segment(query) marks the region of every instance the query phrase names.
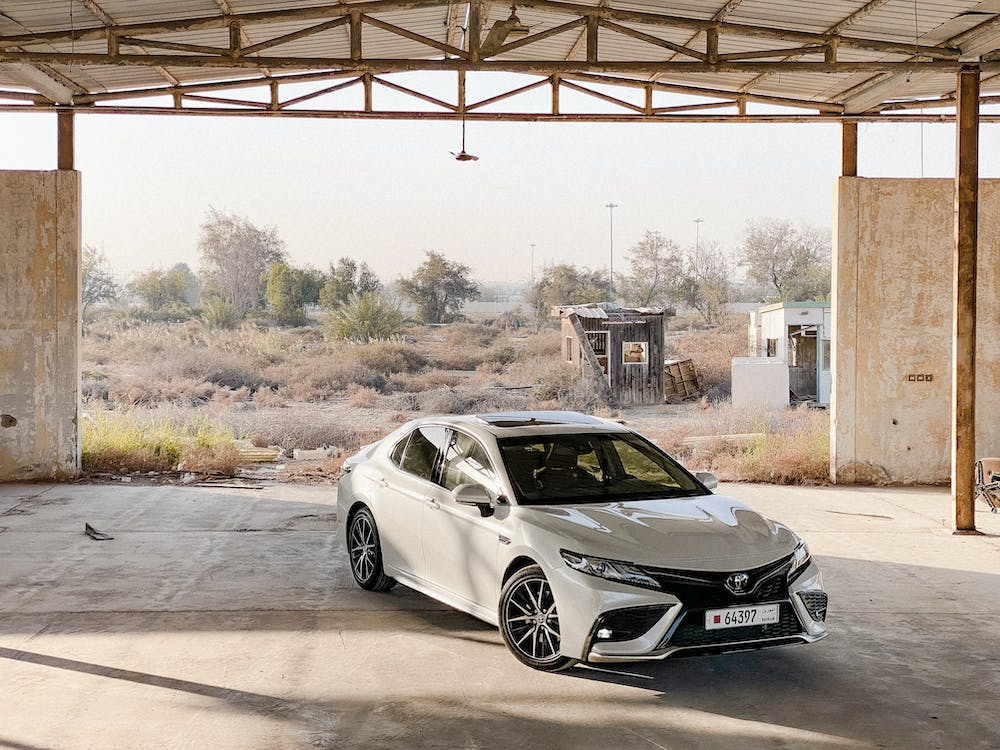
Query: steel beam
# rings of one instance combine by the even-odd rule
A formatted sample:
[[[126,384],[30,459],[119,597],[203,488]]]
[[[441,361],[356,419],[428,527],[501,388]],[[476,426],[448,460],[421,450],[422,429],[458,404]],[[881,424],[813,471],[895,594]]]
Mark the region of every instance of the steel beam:
[[[842,164],[841,175],[847,177],[856,177],[858,172],[858,126],[857,122],[842,122]]]
[[[70,109],[60,109],[57,113],[57,170],[74,170],[74,112]]]
[[[976,459],[976,315],[978,224],[979,95],[980,69],[971,65],[958,73],[957,92],[956,196],[953,307],[952,437],[952,490],[955,532],[975,532],[975,487],[974,466]]]

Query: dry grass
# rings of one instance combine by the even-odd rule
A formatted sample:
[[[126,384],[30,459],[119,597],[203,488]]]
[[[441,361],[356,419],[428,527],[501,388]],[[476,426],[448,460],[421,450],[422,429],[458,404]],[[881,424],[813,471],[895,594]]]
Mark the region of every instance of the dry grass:
[[[237,463],[233,435],[203,415],[180,419],[176,413],[155,410],[97,411],[84,419],[82,429],[82,460],[84,470],[96,472],[131,473],[161,472],[177,470],[183,466],[191,471],[209,471],[233,474]]]
[[[825,411],[803,407],[770,413],[761,409],[736,409],[728,400],[717,404],[702,403],[694,407],[673,407],[679,409],[669,421],[669,429],[657,428],[652,420],[640,420],[633,425],[654,442],[692,469],[711,471],[724,481],[741,481],[783,484],[829,484],[829,414]]]
[[[577,410],[604,416],[619,416],[601,398],[599,389],[560,359],[560,329],[548,326],[528,335],[470,323],[408,329],[406,340],[362,344],[325,340],[317,327],[265,331],[250,324],[231,331],[208,330],[200,322],[138,324],[133,320],[104,320],[89,327],[83,346],[84,394],[92,406],[105,403],[127,407],[116,413],[99,408],[85,429],[85,462],[92,471],[164,471],[182,465],[198,471],[233,471],[238,460],[231,440],[245,437],[260,445],[278,445],[286,450],[334,447],[348,454],[420,414],[469,413],[536,408]],[[739,316],[712,330],[693,326],[669,333],[668,356],[693,358],[708,389],[700,402],[626,409],[626,420],[692,468],[715,471],[721,479],[789,483],[826,483],[829,451],[827,413],[800,409],[777,413],[734,409],[728,401],[731,357],[745,354],[745,321]],[[219,438],[206,441],[197,436],[210,433]]]

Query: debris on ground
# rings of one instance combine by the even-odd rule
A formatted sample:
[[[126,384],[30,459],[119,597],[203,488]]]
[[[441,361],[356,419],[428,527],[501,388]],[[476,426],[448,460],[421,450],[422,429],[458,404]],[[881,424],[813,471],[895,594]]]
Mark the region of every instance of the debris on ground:
[[[85,533],[92,539],[99,541],[111,540],[115,538],[111,535],[96,529],[88,523],[85,523]]]

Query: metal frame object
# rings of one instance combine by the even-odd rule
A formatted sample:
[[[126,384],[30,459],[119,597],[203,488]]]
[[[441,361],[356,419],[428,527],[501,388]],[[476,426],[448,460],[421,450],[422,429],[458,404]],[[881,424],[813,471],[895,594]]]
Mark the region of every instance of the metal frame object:
[[[199,0],[134,6],[124,0],[0,4],[0,110],[36,111],[60,106],[90,112],[351,118],[629,121],[806,120],[950,120],[953,115],[925,111],[956,106],[955,73],[972,64],[981,72],[981,104],[1000,103],[1000,12],[982,12],[974,0],[940,2],[923,11],[910,0],[832,0],[821,5],[785,0],[711,0],[679,4],[666,0],[513,1],[374,0],[302,7],[299,2],[273,2],[266,12],[249,0]],[[390,74],[422,71],[449,74],[453,95],[422,91]],[[469,96],[468,74],[476,75],[487,94]],[[492,80],[488,73],[523,74],[525,80]],[[523,96],[542,88],[549,96]]]

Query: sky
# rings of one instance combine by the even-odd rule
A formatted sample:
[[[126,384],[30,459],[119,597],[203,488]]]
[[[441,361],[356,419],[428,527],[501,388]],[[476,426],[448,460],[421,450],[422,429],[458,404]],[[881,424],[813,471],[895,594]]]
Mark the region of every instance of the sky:
[[[612,201],[615,272],[626,270],[626,251],[650,228],[685,246],[712,241],[733,252],[747,221],[773,217],[830,227],[840,159],[840,126],[835,124],[498,123],[468,122],[466,146],[480,161],[456,162],[450,152],[460,149],[461,125],[457,122],[427,122],[87,115],[76,116],[76,166],[83,175],[83,243],[100,248],[120,277],[182,261],[197,269],[199,228],[210,208],[240,214],[259,226],[275,226],[293,264],[322,268],[344,255],[367,261],[386,282],[410,273],[431,249],[470,266],[474,277],[483,282],[524,282],[529,278],[533,242],[535,275],[547,265],[565,262],[606,270],[612,250],[608,203]],[[880,123],[859,127],[859,175],[873,177],[954,177],[954,126]],[[53,114],[0,113],[0,169],[55,169],[57,120]],[[1000,124],[981,125],[981,177],[1000,177]]]

